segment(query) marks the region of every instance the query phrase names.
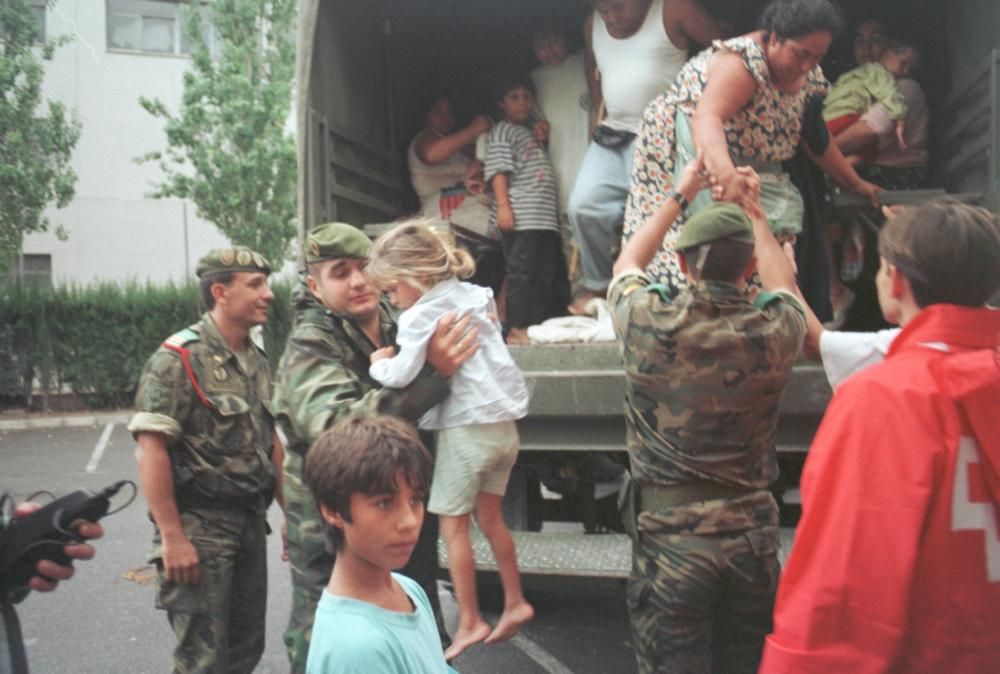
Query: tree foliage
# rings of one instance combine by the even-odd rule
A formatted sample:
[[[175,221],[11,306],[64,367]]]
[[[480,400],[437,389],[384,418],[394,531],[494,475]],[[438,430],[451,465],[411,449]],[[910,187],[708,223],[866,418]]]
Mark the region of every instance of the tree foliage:
[[[46,231],[50,223],[43,210],[52,202],[62,209],[73,199],[76,175],[70,165],[71,154],[80,134],[80,125],[58,101],[43,101],[41,89],[45,62],[51,60],[62,39],[50,39],[39,45],[37,25],[28,0],[0,0],[0,270],[4,270],[20,251],[25,234]]]
[[[142,156],[139,160],[157,162],[166,176],[152,196],[191,198],[200,216],[215,224],[233,243],[247,245],[279,263],[287,257],[288,243],[294,234],[296,163],[294,141],[284,128],[291,108],[294,62],[293,24],[295,0],[212,0],[196,9],[186,8],[184,28],[193,45],[191,66],[185,74],[180,110],[173,114],[162,101],[140,98],[140,104],[154,116],[164,119],[168,148]],[[216,40],[206,39],[213,30]]]

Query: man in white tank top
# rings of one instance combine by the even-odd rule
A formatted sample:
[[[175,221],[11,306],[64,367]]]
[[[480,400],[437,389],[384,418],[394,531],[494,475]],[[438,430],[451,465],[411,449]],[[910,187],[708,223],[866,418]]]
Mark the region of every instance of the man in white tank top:
[[[706,45],[723,34],[722,27],[694,0],[597,0],[592,2],[596,11],[585,23],[586,73],[595,111],[606,110],[606,117],[593,120],[600,125],[583,160],[568,205],[568,214],[579,245],[583,293],[570,307],[571,313],[582,313],[586,302],[595,297],[604,297],[611,277],[612,255],[620,239],[631,166],[633,142],[644,110],[648,103],[671,85],[693,46]]]

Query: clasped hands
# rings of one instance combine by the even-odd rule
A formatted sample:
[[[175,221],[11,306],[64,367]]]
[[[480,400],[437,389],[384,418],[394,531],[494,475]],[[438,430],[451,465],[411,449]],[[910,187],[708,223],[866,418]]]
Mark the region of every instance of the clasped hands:
[[[709,189],[714,201],[729,201],[738,205],[746,211],[751,218],[764,217],[763,209],[760,202],[760,178],[753,168],[747,166],[735,167],[722,178],[707,169],[704,162],[704,152],[699,150],[694,160],[687,163],[675,188],[690,202],[700,190]]]

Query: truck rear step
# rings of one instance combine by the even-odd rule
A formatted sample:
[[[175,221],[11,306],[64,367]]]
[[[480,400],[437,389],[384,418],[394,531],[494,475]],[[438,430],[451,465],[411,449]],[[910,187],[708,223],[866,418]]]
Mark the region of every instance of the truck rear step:
[[[535,532],[511,531],[517,551],[519,567],[523,575],[565,577],[569,576],[614,579],[627,579],[630,571],[631,561],[631,542],[625,534],[596,534],[590,535],[574,532]],[[472,540],[477,569],[481,571],[496,572],[496,565],[489,545],[479,528],[472,526]],[[781,549],[779,557],[783,565],[793,544],[794,528],[782,527],[781,532]],[[442,569],[447,569],[448,562],[446,546],[442,538],[438,544],[439,564]]]

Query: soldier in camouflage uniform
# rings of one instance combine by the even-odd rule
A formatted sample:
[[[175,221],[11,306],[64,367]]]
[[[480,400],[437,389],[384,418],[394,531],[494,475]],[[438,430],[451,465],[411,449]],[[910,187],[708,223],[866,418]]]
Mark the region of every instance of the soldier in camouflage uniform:
[[[609,290],[609,303],[622,351],[627,382],[626,406],[627,444],[631,461],[631,491],[625,495],[626,526],[633,538],[633,564],[627,592],[639,672],[756,672],[765,636],[770,631],[779,567],[778,508],[767,486],[777,478],[775,439],[779,400],[805,334],[805,317],[799,301],[788,292],[760,293],[754,302],[747,298],[744,279],[754,270],[754,230],[777,246],[763,219],[753,225],[744,210],[733,204],[715,204],[688,219],[675,246],[691,285],[672,298],[664,286],[651,284],[643,270],[659,249],[668,227],[700,188],[700,166],[692,166],[662,207],[627,244],[615,266],[615,278]]]
[[[475,333],[464,333],[467,319],[451,325],[430,342],[425,370],[407,389],[383,388],[368,375],[371,351],[395,343],[396,312],[371,285],[363,271],[372,244],[360,230],[348,224],[330,223],[316,227],[306,238],[307,275],[293,291],[294,325],[278,367],[274,399],[275,417],[287,439],[283,481],[293,593],[291,616],[284,637],[293,673],[304,672],[316,606],[333,568],[334,554],[326,548],[323,523],[310,490],[303,483],[304,456],[324,430],[346,416],[385,414],[400,416],[414,423],[423,413],[448,396],[448,378],[476,348]],[[417,547],[403,573],[414,578],[425,589],[437,615],[444,640],[436,588],[438,519],[427,514]]]
[[[265,513],[274,495],[277,471],[283,457],[270,412],[272,385],[267,356],[248,338],[251,327],[265,323],[273,296],[266,279],[272,269],[264,257],[242,246],[209,252],[196,266],[202,295],[208,309],[199,322],[167,339],[148,361],[138,387],[135,415],[127,426],[136,438],[140,481],[155,527],[151,561],[157,565],[159,584],[156,606],[165,610],[178,641],[174,656],[173,672],[237,673],[252,672],[264,649],[267,586]]]

